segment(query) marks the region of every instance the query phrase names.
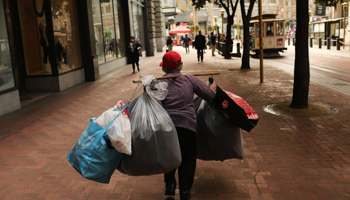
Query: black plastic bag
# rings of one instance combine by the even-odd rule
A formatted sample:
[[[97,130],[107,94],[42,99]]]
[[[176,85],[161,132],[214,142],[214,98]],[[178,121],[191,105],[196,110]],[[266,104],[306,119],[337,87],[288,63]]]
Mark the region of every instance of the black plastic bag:
[[[208,160],[223,161],[227,159],[237,158],[238,159],[243,159],[244,155],[243,151],[243,147],[242,134],[240,128],[234,125],[227,120],[218,110],[212,101],[206,101],[198,97],[194,101],[195,108],[197,113],[197,158],[203,160]]]

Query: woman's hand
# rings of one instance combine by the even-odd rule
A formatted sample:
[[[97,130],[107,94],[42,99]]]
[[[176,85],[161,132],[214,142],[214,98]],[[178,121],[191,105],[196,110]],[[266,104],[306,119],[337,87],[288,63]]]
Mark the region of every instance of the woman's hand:
[[[137,50],[140,50],[141,48],[142,47],[138,47]]]

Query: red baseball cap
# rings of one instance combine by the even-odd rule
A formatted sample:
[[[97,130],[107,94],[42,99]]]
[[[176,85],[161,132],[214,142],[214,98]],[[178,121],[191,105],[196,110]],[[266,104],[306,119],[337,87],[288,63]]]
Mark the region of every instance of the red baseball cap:
[[[161,68],[162,66],[169,69],[174,69],[179,66],[183,64],[181,58],[180,54],[174,51],[170,51],[165,54],[162,59],[163,60],[160,64]]]

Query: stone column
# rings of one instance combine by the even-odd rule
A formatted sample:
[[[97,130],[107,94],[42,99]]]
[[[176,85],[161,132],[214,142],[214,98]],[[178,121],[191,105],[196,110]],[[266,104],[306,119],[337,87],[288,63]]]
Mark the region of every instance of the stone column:
[[[146,50],[146,56],[154,56],[155,46],[155,18],[154,11],[155,7],[154,4],[154,0],[146,0],[146,15],[145,24],[146,30],[145,28],[146,45],[147,49]]]
[[[152,0],[154,1],[155,11],[154,13],[155,17],[155,35],[157,52],[163,52],[163,30],[164,24],[162,10],[162,1],[160,0]]]

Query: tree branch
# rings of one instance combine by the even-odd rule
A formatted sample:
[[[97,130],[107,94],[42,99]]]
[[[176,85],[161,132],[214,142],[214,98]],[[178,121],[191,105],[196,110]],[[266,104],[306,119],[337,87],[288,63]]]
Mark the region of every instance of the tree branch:
[[[251,17],[255,2],[257,1],[255,0],[251,0],[250,3],[247,15],[248,19],[249,22],[251,18]]]
[[[228,7],[223,3],[223,0],[219,0],[220,2],[220,3],[226,11],[229,16],[230,14]]]

